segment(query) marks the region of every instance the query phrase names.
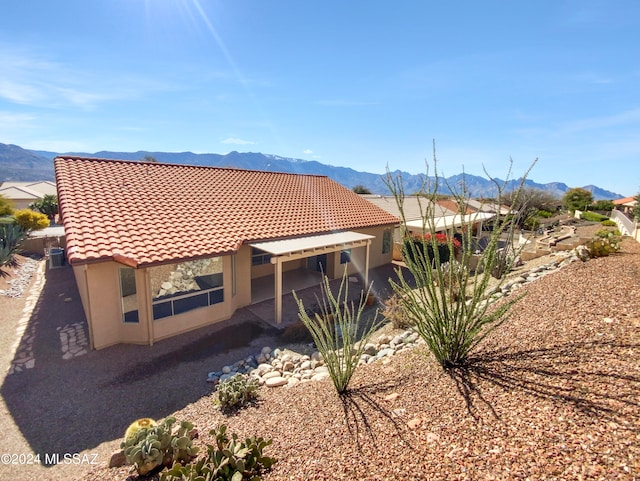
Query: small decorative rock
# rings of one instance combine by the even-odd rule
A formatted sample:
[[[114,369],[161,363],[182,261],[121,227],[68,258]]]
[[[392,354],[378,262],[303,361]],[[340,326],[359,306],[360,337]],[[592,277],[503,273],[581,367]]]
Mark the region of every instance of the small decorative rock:
[[[288,384],[288,380],[282,377],[278,376],[274,377],[271,377],[267,379],[266,378],[265,385],[268,387],[276,387],[283,386]]]
[[[126,463],[126,457],[123,452],[120,450],[112,453],[110,458],[108,467],[111,468],[120,467],[125,465]]]
[[[408,428],[413,430],[420,426],[421,422],[422,424],[422,419],[420,418],[415,418],[408,421],[407,424]]]
[[[329,373],[327,372],[322,372],[320,373],[314,374],[311,378],[312,381],[320,381],[325,379],[329,377]]]
[[[288,379],[286,388],[287,387],[290,388],[300,384],[301,381],[298,379],[294,377],[292,377]]]

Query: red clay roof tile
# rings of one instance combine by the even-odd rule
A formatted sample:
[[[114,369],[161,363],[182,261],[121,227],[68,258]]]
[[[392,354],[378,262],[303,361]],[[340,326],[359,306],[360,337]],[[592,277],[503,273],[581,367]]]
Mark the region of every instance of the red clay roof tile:
[[[325,176],[306,175],[169,164],[70,157],[58,157],[54,161],[60,210],[67,237],[69,259],[72,263],[112,259],[117,253],[141,265],[236,252],[242,243],[323,233],[398,223],[397,218]]]

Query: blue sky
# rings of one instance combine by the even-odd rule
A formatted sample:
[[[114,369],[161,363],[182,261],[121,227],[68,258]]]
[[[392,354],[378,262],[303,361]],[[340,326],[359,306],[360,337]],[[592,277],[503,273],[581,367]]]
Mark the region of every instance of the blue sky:
[[[56,151],[127,151],[260,152],[383,173],[386,167],[423,173],[435,139],[440,172],[449,176],[463,171],[481,176],[484,165],[491,175],[504,177],[511,157],[518,177],[535,158],[539,159],[529,177],[538,182],[562,181],[572,187],[593,184],[628,196],[640,192],[640,3],[636,1],[483,1],[433,2],[426,1],[196,0],[30,0],[4,2],[0,19],[0,141],[28,148]]]

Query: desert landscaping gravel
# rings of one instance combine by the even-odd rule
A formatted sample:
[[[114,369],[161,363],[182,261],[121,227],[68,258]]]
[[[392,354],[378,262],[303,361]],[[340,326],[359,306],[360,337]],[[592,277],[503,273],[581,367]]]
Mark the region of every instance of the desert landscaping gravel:
[[[299,384],[291,388],[260,388],[259,403],[227,416],[216,409],[210,395],[177,409],[175,417],[193,422],[200,433],[196,443],[212,443],[208,431],[221,423],[242,437],[255,435],[274,440],[266,453],[279,459],[271,472],[264,474],[263,480],[358,480],[611,479],[640,480],[640,243],[625,239],[621,253],[604,258],[574,262],[522,287],[519,291],[527,294],[513,308],[507,321],[482,343],[467,369],[444,372],[422,345],[357,369],[347,396],[339,397],[329,380]],[[37,473],[39,479],[125,480],[132,472],[130,467],[107,468],[108,453],[118,450],[119,438],[99,445],[100,465],[75,471],[61,465]],[[138,395],[163,396],[163,386],[147,386],[148,390]],[[192,383],[205,383],[199,373],[194,373]],[[30,479],[18,470],[14,479]],[[133,420],[122,420],[123,430]],[[395,334],[387,325],[384,334]],[[107,389],[100,396],[112,395]]]

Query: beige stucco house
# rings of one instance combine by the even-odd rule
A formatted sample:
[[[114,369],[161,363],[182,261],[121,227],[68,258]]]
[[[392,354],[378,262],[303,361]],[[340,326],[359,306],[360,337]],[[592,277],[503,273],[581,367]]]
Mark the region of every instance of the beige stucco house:
[[[54,182],[48,181],[22,182],[17,182],[10,181],[0,184],[0,194],[11,201],[14,209],[26,209],[31,204],[41,199],[46,195],[56,195],[56,186]]]
[[[255,285],[269,283],[275,300],[274,321],[278,322],[282,313],[282,287],[286,277],[302,270],[322,271],[332,278],[340,277],[346,269],[349,275],[359,274],[366,281],[369,269],[392,262],[392,232],[399,219],[324,176],[304,175],[157,163],[69,157],[59,157],[54,160],[61,218],[66,232],[67,258],[73,269],[88,322],[92,347],[98,349],[119,343],[146,344],[227,319],[238,309],[255,301]]]

